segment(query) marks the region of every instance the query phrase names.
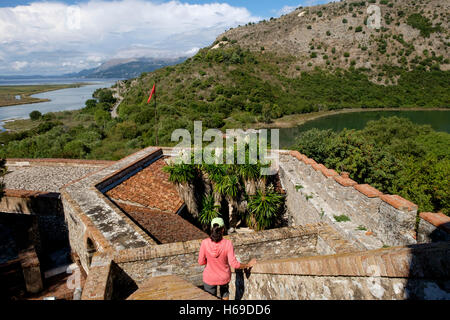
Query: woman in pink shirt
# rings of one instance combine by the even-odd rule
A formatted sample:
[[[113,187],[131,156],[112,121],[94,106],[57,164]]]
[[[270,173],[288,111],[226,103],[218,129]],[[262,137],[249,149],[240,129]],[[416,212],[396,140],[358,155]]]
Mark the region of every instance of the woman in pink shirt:
[[[210,238],[204,239],[201,244],[198,260],[198,264],[206,266],[203,272],[203,281],[205,290],[215,296],[217,295],[217,286],[220,285],[220,295],[223,300],[228,300],[229,294],[228,285],[231,279],[231,271],[230,266],[236,269],[245,269],[250,268],[257,262],[254,258],[247,264],[242,264],[236,259],[233,246],[230,240],[223,238],[224,226],[224,222],[222,218],[214,218],[211,223],[212,228]]]

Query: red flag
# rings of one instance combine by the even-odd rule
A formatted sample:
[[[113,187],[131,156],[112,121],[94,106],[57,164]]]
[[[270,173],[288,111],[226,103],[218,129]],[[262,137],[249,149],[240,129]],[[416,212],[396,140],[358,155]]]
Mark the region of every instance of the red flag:
[[[147,103],[149,103],[151,99],[153,94],[155,93],[155,89],[156,83],[154,84],[149,97]]]

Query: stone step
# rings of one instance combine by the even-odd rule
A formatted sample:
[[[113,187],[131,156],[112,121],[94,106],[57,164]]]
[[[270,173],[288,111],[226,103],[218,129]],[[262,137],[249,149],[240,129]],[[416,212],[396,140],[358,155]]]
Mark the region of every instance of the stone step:
[[[193,284],[174,275],[153,277],[142,283],[136,291],[127,298],[127,300],[217,300],[217,298],[195,286]]]

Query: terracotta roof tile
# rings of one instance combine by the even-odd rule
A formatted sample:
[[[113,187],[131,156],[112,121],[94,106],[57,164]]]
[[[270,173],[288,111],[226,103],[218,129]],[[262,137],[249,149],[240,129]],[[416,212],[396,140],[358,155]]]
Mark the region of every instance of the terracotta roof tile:
[[[417,205],[405,199],[398,195],[393,195],[385,194],[380,196],[380,197],[383,201],[400,210],[407,210],[411,211],[413,210],[417,210]]]
[[[128,179],[124,181],[112,189],[106,192],[107,196],[116,201],[128,201],[144,207],[161,210],[166,212],[175,213],[179,210],[183,203],[174,185],[168,179],[170,176],[161,169],[166,165],[164,158],[160,158]]]
[[[175,213],[168,213],[157,210],[118,203],[116,204],[135,221],[142,228],[153,237],[157,241],[162,244],[176,242],[207,238],[208,235]]]
[[[353,186],[357,184],[354,180],[340,176],[334,176],[335,181],[342,185],[342,186],[346,187]]]
[[[375,188],[367,184],[357,184],[359,185],[354,185],[354,188],[368,197],[372,198],[381,196],[383,193]]]
[[[419,215],[423,219],[435,226],[440,228],[448,233],[450,233],[450,217],[447,216],[442,213],[421,212]]]

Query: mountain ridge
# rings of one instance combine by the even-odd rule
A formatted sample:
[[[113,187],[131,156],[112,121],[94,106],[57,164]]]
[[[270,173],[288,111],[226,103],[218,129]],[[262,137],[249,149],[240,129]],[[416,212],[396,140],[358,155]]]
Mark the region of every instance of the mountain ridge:
[[[440,69],[444,71],[450,70],[449,57],[449,20],[450,4],[438,0],[398,1],[391,0],[343,1],[308,7],[300,7],[278,18],[230,29],[218,36],[213,45],[227,40],[223,47],[237,42],[242,48],[254,51],[287,53],[297,58],[290,71],[295,74],[295,70],[310,71],[317,67],[333,70],[337,68],[359,68],[372,69],[371,80],[379,83],[387,78],[377,79],[384,65],[406,68],[411,71],[422,60],[429,59],[440,64]],[[379,28],[373,28],[374,9],[368,10],[372,6],[379,8],[380,24]]]
[[[80,72],[65,74],[64,77],[89,78],[115,78],[128,79],[137,77],[144,72],[150,72],[163,67],[181,63],[188,57],[170,58],[154,58],[140,57],[138,58],[129,58],[111,59],[94,68],[81,70]]]

